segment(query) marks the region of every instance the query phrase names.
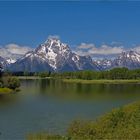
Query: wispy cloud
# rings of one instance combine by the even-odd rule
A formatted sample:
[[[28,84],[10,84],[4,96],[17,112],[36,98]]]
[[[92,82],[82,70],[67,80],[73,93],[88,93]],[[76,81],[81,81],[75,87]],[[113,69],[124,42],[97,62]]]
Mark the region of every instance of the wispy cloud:
[[[82,44],[78,46],[75,50],[75,52],[79,54],[80,55],[91,55],[89,56],[98,55],[111,55],[118,54],[125,50],[123,46],[122,45],[118,45],[112,44],[110,45],[104,44],[99,47],[96,47],[95,44],[90,44],[82,43]]]
[[[96,45],[92,44],[80,43],[82,44],[77,47],[79,49],[89,49],[95,47],[95,46]]]
[[[140,45],[137,46],[132,49],[133,50],[137,52],[140,53]]]
[[[138,52],[136,53],[140,53],[140,45],[132,45],[132,47],[128,48],[123,45],[122,43],[118,42],[113,42],[109,44],[103,44],[100,46],[96,46],[95,44],[89,43],[91,44],[83,43],[82,43],[74,49],[74,52],[78,54],[79,55],[83,56],[87,55],[92,57],[94,59],[102,59],[106,58],[109,59],[113,59],[119,54],[125,51],[129,51],[132,50]]]
[[[10,52],[14,54],[19,54],[23,55],[23,54],[27,53],[27,52],[32,50],[33,49],[27,46],[22,46],[15,44],[9,44],[4,47]]]
[[[19,57],[23,55],[29,51],[33,50],[32,49],[31,47],[18,45],[13,43],[9,44],[8,44],[4,46],[0,46],[0,56],[4,57],[2,58],[6,58],[10,57],[14,59],[16,59],[16,57]]]
[[[48,38],[49,40],[51,38],[60,39],[60,36],[58,35],[49,35]]]

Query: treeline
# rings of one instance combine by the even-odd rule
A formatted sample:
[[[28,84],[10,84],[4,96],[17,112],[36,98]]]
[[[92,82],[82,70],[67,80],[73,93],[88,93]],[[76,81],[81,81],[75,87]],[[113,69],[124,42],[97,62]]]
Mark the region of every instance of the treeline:
[[[114,68],[114,69],[106,71],[82,71],[72,72],[56,73],[52,73],[51,76],[52,77],[66,78],[69,79],[79,79],[92,80],[96,79],[94,80],[99,79],[113,79],[111,80],[116,79],[140,79],[140,69],[133,70],[129,70],[126,68]]]
[[[47,72],[17,72],[13,73],[13,75],[20,76],[38,76],[44,78],[44,77],[61,78],[66,79],[64,78],[69,79],[81,79],[90,80],[94,79],[92,80],[101,79],[113,79],[111,80],[116,79],[140,79],[140,69],[130,70],[126,68],[116,68],[106,71],[84,71],[68,72],[58,72],[60,73],[50,72],[51,71]]]
[[[50,72],[45,71],[47,72],[27,72],[29,71],[24,72],[20,71],[21,72],[11,72],[11,73],[14,77],[15,76],[38,76],[43,78],[46,77],[50,77],[51,76],[51,72],[49,71]],[[10,73],[10,72],[7,72],[9,73]]]

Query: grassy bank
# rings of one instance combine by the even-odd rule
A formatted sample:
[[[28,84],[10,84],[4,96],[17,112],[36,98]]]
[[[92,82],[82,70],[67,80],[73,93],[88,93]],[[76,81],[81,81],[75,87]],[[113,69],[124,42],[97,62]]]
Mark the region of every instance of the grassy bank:
[[[96,122],[92,121],[86,122],[88,121],[75,121],[70,127],[68,131],[68,135],[72,137],[70,138],[77,139],[75,138],[86,139],[140,139],[140,102],[138,102],[133,104],[125,106],[121,108],[115,109],[109,113],[98,119]]]
[[[110,80],[104,79],[94,80],[90,80],[76,79],[62,79],[63,82],[70,83],[76,83],[91,84],[120,84],[133,83],[140,84],[140,79],[136,80],[137,79],[125,80],[122,79],[118,80]],[[60,79],[62,78],[47,77],[32,76],[15,76],[19,79]]]
[[[140,102],[138,102],[116,109],[112,110],[111,112],[106,114],[102,117],[95,121],[74,121],[69,128],[67,132],[66,136],[52,135],[48,135],[47,133],[33,134],[28,135],[27,139],[30,140],[45,140],[43,139],[51,140],[55,139],[56,140],[78,140],[76,139],[84,140],[89,139],[87,140],[102,139],[126,139],[124,140],[133,139],[140,139]]]
[[[4,87],[6,88],[0,88],[0,95],[5,94],[13,93],[14,91],[11,89]]]
[[[33,76],[14,76],[17,77],[19,79],[29,79],[33,80],[36,79],[34,80],[39,79],[51,79],[51,77],[45,77]]]
[[[63,79],[63,82],[72,83],[76,83],[91,84],[122,84],[131,83],[135,83],[140,84],[140,80],[121,80],[123,79],[117,80],[107,80],[103,79],[99,80],[89,80],[75,79]]]

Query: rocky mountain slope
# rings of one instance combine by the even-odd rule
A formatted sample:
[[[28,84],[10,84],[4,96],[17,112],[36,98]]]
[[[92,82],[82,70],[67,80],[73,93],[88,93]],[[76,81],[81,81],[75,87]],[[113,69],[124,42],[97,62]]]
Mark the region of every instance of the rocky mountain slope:
[[[8,65],[8,61],[7,63],[6,59],[4,59],[4,58],[0,56],[0,65],[1,69],[5,69]]]
[[[111,60],[108,59],[96,60],[97,61],[93,60],[93,63],[97,64],[99,69],[102,70],[107,70],[118,67],[125,67],[129,69],[136,69],[140,68],[140,54],[135,51],[125,51],[127,52],[123,52],[116,57],[115,59]]]
[[[112,67],[127,67],[129,69],[135,69],[140,68],[140,54],[134,51],[126,51],[128,52],[123,52],[115,59],[114,60],[112,64]]]
[[[86,70],[98,70],[97,66],[96,65],[92,63],[92,61],[91,57],[84,56],[80,56],[72,52],[68,45],[64,43],[63,43],[57,38],[49,38],[49,39],[38,47],[33,51],[27,53],[21,58],[17,60],[14,64],[10,65],[9,69],[12,71],[29,71],[33,72],[42,71],[54,71],[58,72],[67,71]]]
[[[26,54],[20,57],[16,62],[11,58],[6,58],[0,57],[0,63],[3,68],[6,69],[16,72],[17,71],[28,71],[32,72],[49,71],[59,72],[68,71],[89,70],[107,70],[118,67],[126,67],[129,69],[136,69],[140,68],[140,54],[135,51],[129,51],[123,52],[117,56],[117,57],[112,60],[106,59],[107,58],[100,60],[92,60],[92,58],[88,56],[81,56],[74,53],[72,51],[67,44],[61,42],[58,38],[52,37],[46,41],[42,44],[39,45],[36,49],[26,53]]]

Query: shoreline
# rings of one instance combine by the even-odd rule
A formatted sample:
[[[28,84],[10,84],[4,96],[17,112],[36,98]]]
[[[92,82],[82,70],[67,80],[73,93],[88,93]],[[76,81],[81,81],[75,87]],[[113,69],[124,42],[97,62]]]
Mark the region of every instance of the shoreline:
[[[26,80],[30,79],[33,80],[33,79],[37,80],[35,79],[52,79],[52,77],[45,77],[33,76],[14,76],[17,77],[17,78],[22,80],[23,79],[28,79]]]
[[[116,80],[109,80],[105,79],[107,80],[103,79],[95,80],[90,80],[76,79],[63,79],[62,81],[66,83],[74,83],[89,84],[140,84],[140,80],[132,80],[134,79],[130,80],[122,80],[124,79]]]
[[[126,83],[131,84],[140,84],[140,79],[123,79],[111,80],[105,79],[91,80],[77,79],[64,79],[52,77],[46,77],[32,76],[14,76],[21,80],[27,79],[28,81],[28,79],[31,80],[46,79],[58,79],[63,81],[61,82],[70,83],[74,83],[89,84],[128,84]]]
[[[71,140],[78,139],[83,139],[81,140],[88,139],[113,139],[139,139],[140,137],[139,133],[140,127],[139,122],[140,112],[139,114],[140,101],[136,101],[122,106],[120,107],[115,108],[110,111],[105,113],[99,117],[95,120],[73,120],[69,125],[67,129],[66,134],[63,135],[59,134],[51,134],[47,132],[40,132],[30,133],[26,136],[28,140],[39,139],[58,139],[62,140],[71,139]],[[89,130],[92,130],[90,131],[95,133],[89,133]]]

